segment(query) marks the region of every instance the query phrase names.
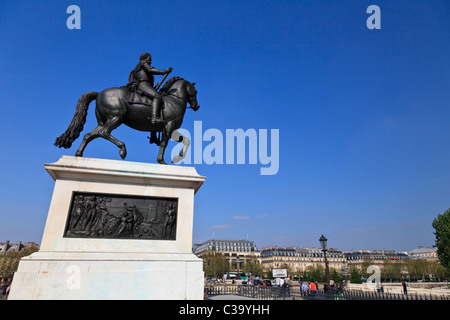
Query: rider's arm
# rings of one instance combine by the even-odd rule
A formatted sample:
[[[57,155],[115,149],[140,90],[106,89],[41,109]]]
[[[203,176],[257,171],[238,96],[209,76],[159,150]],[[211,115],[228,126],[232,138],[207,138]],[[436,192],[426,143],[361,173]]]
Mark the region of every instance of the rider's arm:
[[[161,70],[151,67],[149,64],[145,63],[141,65],[143,66],[142,67],[147,74],[158,75],[163,75],[167,73],[167,70]]]

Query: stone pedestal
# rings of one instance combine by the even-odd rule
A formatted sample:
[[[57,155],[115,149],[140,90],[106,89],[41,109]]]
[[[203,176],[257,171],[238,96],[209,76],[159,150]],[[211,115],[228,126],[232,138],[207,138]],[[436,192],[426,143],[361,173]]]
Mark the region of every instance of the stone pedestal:
[[[192,241],[194,196],[206,178],[199,176],[194,168],[98,159],[63,156],[58,162],[44,166],[55,181],[55,185],[41,245],[40,251],[22,259],[14,276],[9,299],[169,299],[173,300],[188,299],[203,299],[203,270],[202,261],[192,253]],[[95,203],[89,212],[88,198]],[[171,208],[175,210],[175,216],[167,214]]]

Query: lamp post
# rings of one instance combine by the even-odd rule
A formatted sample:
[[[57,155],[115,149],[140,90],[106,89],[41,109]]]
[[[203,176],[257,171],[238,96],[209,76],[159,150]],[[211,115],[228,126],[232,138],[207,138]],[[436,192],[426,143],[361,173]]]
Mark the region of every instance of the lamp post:
[[[323,253],[324,251],[325,269],[327,281],[327,284],[330,285],[330,278],[331,280],[329,269],[326,252],[327,254],[327,240],[328,240],[322,233],[322,235],[319,240],[320,243],[322,247]]]

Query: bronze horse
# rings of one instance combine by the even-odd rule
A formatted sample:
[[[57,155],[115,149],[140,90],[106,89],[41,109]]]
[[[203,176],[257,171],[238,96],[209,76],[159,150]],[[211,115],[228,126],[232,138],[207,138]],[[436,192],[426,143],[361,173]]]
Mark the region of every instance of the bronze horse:
[[[167,81],[160,91],[162,95],[162,117],[165,123],[164,128],[154,128],[151,123],[151,106],[146,104],[130,103],[130,88],[126,86],[118,88],[109,88],[99,92],[87,92],[80,97],[76,106],[75,114],[68,128],[55,142],[55,146],[66,148],[70,148],[72,144],[79,136],[86,121],[87,111],[90,103],[96,99],[95,113],[98,125],[95,129],[85,135],[83,140],[75,155],[82,157],[87,144],[94,139],[101,137],[114,143],[120,149],[119,153],[122,159],[125,159],[127,153],[125,144],[111,135],[111,131],[123,124],[140,131],[161,133],[160,148],[157,160],[159,164],[166,164],[164,160],[164,153],[170,138],[177,142],[183,142],[184,146],[179,155],[174,158],[171,162],[176,163],[183,159],[190,144],[190,140],[175,131],[181,127],[188,102],[190,106],[195,112],[200,108],[196,97],[197,93],[194,84],[179,77],[173,77]]]

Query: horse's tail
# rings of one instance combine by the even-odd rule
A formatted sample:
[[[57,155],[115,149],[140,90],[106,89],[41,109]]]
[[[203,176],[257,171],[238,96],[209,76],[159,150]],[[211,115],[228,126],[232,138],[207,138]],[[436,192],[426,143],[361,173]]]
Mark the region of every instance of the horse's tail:
[[[77,103],[75,113],[73,118],[69,126],[65,132],[60,136],[56,139],[54,145],[60,148],[62,147],[66,149],[71,147],[72,143],[78,138],[82,130],[85,123],[88,109],[90,103],[97,98],[98,92],[87,92],[80,97]]]

